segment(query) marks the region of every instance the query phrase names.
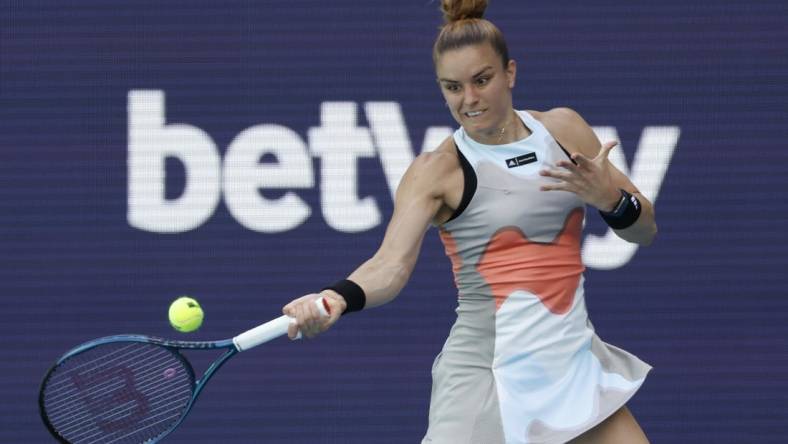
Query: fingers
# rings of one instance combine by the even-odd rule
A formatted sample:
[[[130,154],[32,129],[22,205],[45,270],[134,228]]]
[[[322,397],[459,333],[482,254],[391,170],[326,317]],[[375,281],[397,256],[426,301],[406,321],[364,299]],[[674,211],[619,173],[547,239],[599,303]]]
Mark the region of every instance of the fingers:
[[[299,328],[304,336],[311,338],[315,336],[319,332],[315,322],[321,317],[316,307],[312,301],[304,301],[305,303],[299,304],[296,310],[296,317]]]
[[[545,169],[538,172],[542,176],[549,177],[556,180],[540,185],[540,191],[565,191],[574,193],[585,202],[597,206],[596,203],[601,202],[604,194],[609,187],[610,179],[610,174],[608,166],[608,156],[613,147],[618,146],[618,141],[609,141],[602,146],[597,156],[591,159],[580,153],[571,154],[572,163],[562,160],[556,162],[555,167]]]
[[[560,182],[562,183],[549,184],[541,185],[540,188],[541,191],[571,191],[571,190],[565,182]]]
[[[590,161],[587,157],[580,153],[576,153],[572,154],[571,158],[575,163],[577,167],[582,167],[587,165],[591,162]]]
[[[291,302],[283,307],[282,313],[292,318],[296,318],[295,311],[297,300]],[[289,339],[294,340],[298,338],[298,334],[299,330],[297,323],[291,323],[288,327],[287,334]]]
[[[561,169],[557,168],[551,168],[540,170],[539,173],[542,176],[549,177],[561,180],[568,180],[575,174],[579,173],[577,166],[568,161],[560,161],[556,163],[556,166],[561,167]]]
[[[298,338],[298,334],[299,330],[297,323],[291,323],[288,328],[287,333],[289,339],[294,340]]]
[[[545,170],[538,173],[542,176],[549,177],[565,182],[570,181],[572,174],[567,172],[563,172],[555,170]]]
[[[283,308],[283,313],[291,317],[295,317],[295,308],[304,301],[310,299],[313,295],[309,294],[296,299],[287,304]]]
[[[324,316],[318,307],[315,302],[320,295],[315,294],[310,294],[295,300],[283,307],[283,313],[295,319],[295,322],[288,327],[288,336],[291,340],[297,338],[299,330],[304,337],[311,338],[324,331],[337,320],[342,311],[339,305],[335,307],[329,301],[329,316]]]
[[[568,171],[577,171],[578,169],[578,165],[570,161],[562,160],[558,160],[560,161],[556,162],[556,166],[563,168]]]
[[[541,176],[548,177],[561,181],[562,182],[545,184],[540,187],[541,191],[564,190],[569,190],[571,184],[578,181],[582,173],[580,170],[579,166],[569,161],[563,160],[556,162],[556,166],[561,168],[552,168],[540,170],[539,173]]]

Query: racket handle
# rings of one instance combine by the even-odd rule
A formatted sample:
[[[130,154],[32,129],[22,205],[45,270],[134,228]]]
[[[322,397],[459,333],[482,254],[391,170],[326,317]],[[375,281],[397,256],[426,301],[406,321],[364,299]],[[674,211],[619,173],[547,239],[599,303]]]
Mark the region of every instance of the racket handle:
[[[290,324],[295,323],[296,319],[283,314],[278,318],[274,319],[240,334],[233,338],[233,343],[238,351],[244,351],[271,340],[286,334]],[[328,303],[321,297],[314,301],[314,302],[322,316],[328,316]],[[299,330],[296,340],[301,338],[301,333]]]

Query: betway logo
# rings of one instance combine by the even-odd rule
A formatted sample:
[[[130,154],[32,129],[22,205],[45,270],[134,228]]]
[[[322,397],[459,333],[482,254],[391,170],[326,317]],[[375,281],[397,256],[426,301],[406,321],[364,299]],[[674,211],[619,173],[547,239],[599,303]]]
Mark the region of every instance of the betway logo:
[[[157,90],[131,90],[128,95],[128,223],[137,229],[159,233],[180,233],[199,227],[213,215],[222,197],[232,216],[247,229],[267,233],[278,233],[295,229],[306,221],[313,210],[293,190],[316,187],[312,157],[320,157],[320,185],[321,211],[328,225],[338,231],[349,233],[366,231],[383,223],[376,199],[370,196],[359,199],[357,191],[357,158],[378,156],[392,198],[405,171],[415,157],[399,104],[395,102],[367,102],[362,106],[370,128],[358,127],[358,105],[353,102],[323,102],[320,107],[320,126],[307,129],[307,143],[292,129],[277,124],[260,124],[248,128],[239,133],[226,149],[223,160],[212,138],[200,128],[182,123],[165,123],[165,92]],[[645,127],[631,171],[620,148],[611,152],[611,161],[634,181],[645,195],[655,201],[679,136],[679,127]],[[615,268],[626,264],[638,247],[620,240],[609,230],[605,237],[587,235],[583,255],[586,265],[593,268]],[[186,171],[185,188],[175,200],[165,198],[165,162],[168,157],[179,159]],[[453,131],[450,127],[429,127],[423,136],[422,151],[432,150]],[[600,140],[618,139],[614,127],[596,127]],[[280,197],[271,200],[258,192],[262,189],[288,190]],[[274,155],[277,163],[259,163],[265,154]]]

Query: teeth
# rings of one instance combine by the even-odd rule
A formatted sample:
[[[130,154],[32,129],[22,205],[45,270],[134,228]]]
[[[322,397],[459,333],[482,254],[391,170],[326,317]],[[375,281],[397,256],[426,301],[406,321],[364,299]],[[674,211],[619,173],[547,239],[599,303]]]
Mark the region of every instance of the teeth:
[[[474,112],[468,112],[465,114],[469,117],[475,117],[482,114],[482,111],[476,111]]]

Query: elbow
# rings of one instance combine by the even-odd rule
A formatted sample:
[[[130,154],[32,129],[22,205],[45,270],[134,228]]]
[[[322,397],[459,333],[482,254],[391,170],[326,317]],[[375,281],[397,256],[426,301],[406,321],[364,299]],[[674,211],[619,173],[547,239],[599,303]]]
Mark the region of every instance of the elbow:
[[[656,237],[657,233],[657,226],[655,221],[649,228],[641,242],[639,244],[646,247],[651,245]]]
[[[655,212],[653,205],[649,205],[647,217],[644,221],[645,223],[643,228],[640,242],[637,242],[642,246],[650,246],[655,239],[658,231]]]
[[[392,267],[391,271],[391,275],[393,278],[393,285],[396,290],[397,295],[401,289],[406,285],[409,280],[415,265],[415,261],[404,260],[397,263]]]
[[[384,275],[379,282],[379,287],[375,289],[375,293],[380,295],[380,302],[374,305],[379,305],[391,302],[398,296],[407,283],[411,275],[411,271],[406,264],[391,264],[384,270]]]

